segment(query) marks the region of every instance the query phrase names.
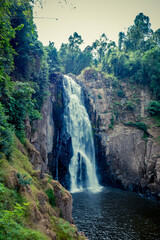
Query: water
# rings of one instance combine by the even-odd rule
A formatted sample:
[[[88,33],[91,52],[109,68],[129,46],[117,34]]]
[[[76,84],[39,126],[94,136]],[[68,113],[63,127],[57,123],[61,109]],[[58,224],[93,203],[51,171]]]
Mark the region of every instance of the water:
[[[92,193],[87,191],[72,194],[73,198],[73,217],[77,226],[79,230],[84,232],[87,237],[91,240],[160,240],[160,205],[156,202],[143,198],[139,196],[135,193],[130,192],[126,192],[118,189],[114,189],[110,187],[108,187],[97,193]]]
[[[73,150],[73,156],[70,163],[69,168],[71,179],[71,192],[81,191],[85,188],[89,188],[95,191],[99,186],[96,174],[95,165],[95,155],[91,124],[89,118],[88,114],[85,108],[83,98],[81,87],[70,77],[64,76],[63,80],[64,96],[65,105],[64,116],[64,125],[65,130],[71,135]]]

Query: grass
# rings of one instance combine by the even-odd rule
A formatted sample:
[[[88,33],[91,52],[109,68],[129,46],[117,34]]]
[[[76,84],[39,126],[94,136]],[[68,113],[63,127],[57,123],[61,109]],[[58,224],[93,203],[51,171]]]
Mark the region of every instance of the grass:
[[[83,239],[83,237],[76,236],[78,235],[76,233],[77,231],[76,227],[70,224],[66,221],[60,218],[58,218],[54,216],[53,218],[52,216],[52,222],[54,230],[56,233],[56,239],[59,240],[65,240],[63,239],[69,240],[71,240],[78,239],[76,240]]]

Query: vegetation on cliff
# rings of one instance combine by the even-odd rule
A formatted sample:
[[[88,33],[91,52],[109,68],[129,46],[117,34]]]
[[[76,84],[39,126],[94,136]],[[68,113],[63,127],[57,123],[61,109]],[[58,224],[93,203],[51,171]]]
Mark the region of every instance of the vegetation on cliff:
[[[30,160],[30,152],[37,153],[33,146],[27,140],[25,134],[25,123],[28,118],[31,122],[41,117],[40,110],[48,94],[48,87],[54,71],[59,71],[60,67],[56,63],[58,60],[57,52],[52,43],[46,48],[38,41],[38,37],[33,20],[33,14],[32,10],[34,1],[30,0],[23,1],[21,0],[2,0],[0,4],[0,102],[0,239],[4,240],[15,239],[41,240],[46,239],[84,239],[78,233],[76,227],[71,224],[71,216],[72,201],[71,196],[58,182],[53,180],[51,176],[34,170]]]

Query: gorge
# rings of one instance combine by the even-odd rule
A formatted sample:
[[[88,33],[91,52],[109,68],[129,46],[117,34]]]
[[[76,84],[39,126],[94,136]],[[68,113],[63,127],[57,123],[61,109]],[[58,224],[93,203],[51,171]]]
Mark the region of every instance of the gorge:
[[[158,142],[154,140],[159,133],[159,128],[154,125],[153,119],[149,118],[146,123],[154,126],[147,131],[147,138],[143,138],[144,131],[138,127],[129,126],[129,122],[134,123],[136,119],[140,117],[145,119],[147,115],[145,108],[150,100],[150,96],[147,88],[145,94],[148,98],[144,99],[144,90],[137,89],[130,91],[124,81],[121,85],[126,96],[118,97],[113,87],[114,81],[110,78],[104,78],[102,74],[93,70],[86,70],[83,75],[79,76],[76,81],[82,87],[84,95],[84,101],[91,120],[94,136],[97,171],[99,181],[101,185],[110,185],[132,190],[143,194],[147,196],[152,196],[159,199],[159,165],[159,158],[160,148]],[[56,79],[51,87],[52,94],[48,99],[47,105],[43,108],[42,113],[44,120],[38,120],[41,129],[37,127],[37,131],[31,134],[31,142],[36,147],[39,143],[40,147],[36,149],[42,151],[41,157],[45,155],[42,162],[49,166],[50,170],[56,179],[57,170],[56,166],[58,166],[58,180],[68,189],[70,189],[70,178],[69,167],[73,154],[72,139],[70,130],[65,130],[67,123],[64,128],[64,120],[66,112],[63,88],[63,75],[56,75]],[[142,96],[135,104],[136,108],[133,110],[127,109],[126,105],[133,95]],[[50,139],[49,144],[53,143],[52,149],[47,150],[48,146],[47,139]],[[75,108],[76,114],[80,116],[80,107]],[[82,120],[78,121],[72,120],[75,124],[81,124]],[[122,105],[115,105],[116,98]],[[114,121],[113,127],[110,123]],[[77,97],[73,93],[73,98]],[[43,141],[39,141],[42,137]],[[78,99],[75,103],[78,104]],[[95,73],[97,75],[95,80]],[[75,80],[74,76],[71,77]],[[52,100],[53,108],[51,104]],[[46,145],[43,144],[45,141]],[[44,129],[42,134],[42,129]],[[79,132],[79,137],[81,137]]]
[[[140,111],[143,120],[147,113],[145,109],[150,98],[147,88],[145,93],[146,99],[144,99],[144,90],[138,89],[132,90],[129,95],[128,86],[123,82],[122,84],[125,95],[121,101],[125,104],[135,93],[141,97],[134,112],[127,109],[125,110],[119,107],[119,114],[117,114],[117,119],[113,115],[112,108],[115,95],[113,85],[115,81],[110,78],[105,78],[101,72],[96,72],[90,68],[77,78],[70,74],[70,76],[56,75],[51,87],[51,95],[48,99],[48,104],[43,107],[42,115],[44,114],[43,120],[37,120],[42,123],[37,125],[37,130],[31,138],[31,142],[36,146],[36,141],[40,141],[38,136],[42,136],[41,143],[48,144],[46,139],[52,139],[53,148],[48,146],[49,152],[45,149],[49,162],[42,161],[49,166],[54,178],[57,178],[65,187],[73,192],[74,207],[73,212],[74,219],[80,230],[85,232],[86,236],[92,239],[98,239],[95,236],[98,230],[98,236],[102,239],[111,239],[112,234],[116,239],[135,239],[135,235],[139,239],[146,236],[145,233],[149,234],[150,239],[157,239],[160,235],[156,219],[160,218],[158,205],[150,200],[146,200],[127,191],[115,190],[109,187],[105,188],[100,193],[90,193],[85,190],[79,193],[74,193],[76,191],[87,187],[86,175],[88,171],[87,167],[82,166],[82,181],[80,181],[79,174],[80,160],[77,156],[81,146],[80,153],[85,152],[85,146],[89,144],[86,139],[86,135],[89,136],[90,145],[92,154],[94,154],[90,132],[90,125],[87,133],[85,123],[88,126],[88,115],[85,111],[82,102],[86,106],[92,125],[94,138],[96,161],[96,171],[101,185],[106,186],[110,185],[114,187],[119,187],[125,190],[135,191],[149,197],[159,199],[159,146],[157,142],[153,139],[152,134],[157,133],[158,128],[148,130],[147,141],[143,136],[145,131],[122,123],[133,121],[138,117]],[[121,219],[119,210],[123,212],[129,211],[128,215],[121,221],[126,225],[129,220],[130,226],[124,228],[119,226],[118,221],[111,225],[111,229],[105,230],[106,218],[108,222],[117,220],[111,214]],[[87,214],[88,209],[93,208],[97,209],[91,219]],[[95,175],[95,167],[93,161],[93,174],[95,181],[92,185],[97,186],[97,181]],[[139,230],[138,223],[144,218],[146,223]],[[77,164],[74,168],[70,167],[71,160],[76,160]],[[153,208],[154,210],[152,217],[149,215],[143,216],[143,212],[147,212],[151,213]],[[100,227],[91,220],[100,221],[103,227]],[[113,117],[114,121],[113,130],[109,127]],[[121,236],[116,234],[120,229],[124,232]],[[95,224],[95,228],[90,231],[92,224]],[[85,221],[87,221],[87,226],[83,226]],[[82,208],[84,209],[84,214],[81,214]],[[86,117],[85,122],[81,117]],[[46,115],[49,119],[44,120]],[[83,154],[84,157],[89,152]],[[75,181],[72,186],[71,181]],[[81,142],[82,136],[84,142]],[[76,180],[72,179],[73,175]],[[81,131],[85,128],[85,132]],[[141,207],[144,211],[140,211]],[[44,146],[39,149],[44,149]],[[44,130],[42,135],[42,128]],[[85,141],[87,144],[83,145]],[[152,226],[152,232],[150,226]]]

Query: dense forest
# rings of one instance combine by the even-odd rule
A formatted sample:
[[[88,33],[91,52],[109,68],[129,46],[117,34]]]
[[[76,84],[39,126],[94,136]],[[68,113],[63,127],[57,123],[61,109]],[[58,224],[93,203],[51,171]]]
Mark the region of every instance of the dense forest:
[[[25,123],[28,118],[31,122],[36,119],[41,119],[41,109],[46,98],[49,94],[49,88],[50,82],[54,81],[54,75],[58,72],[65,74],[71,73],[78,76],[85,68],[93,68],[97,71],[101,71],[117,79],[121,79],[142,85],[148,86],[153,96],[154,101],[151,101],[148,110],[150,114],[155,116],[160,117],[160,28],[154,32],[151,28],[150,18],[142,13],[139,13],[135,18],[133,25],[128,28],[127,33],[120,32],[118,38],[118,47],[114,41],[109,40],[104,33],[91,46],[87,46],[84,50],[80,50],[83,42],[82,36],[75,32],[73,35],[69,36],[67,44],[62,44],[59,50],[55,49],[54,42],[49,42],[49,46],[43,46],[39,40],[33,18],[33,10],[34,0],[1,0],[0,7],[0,160],[5,157],[6,161],[12,161],[12,154],[16,137],[24,144],[26,140],[25,131]],[[19,204],[12,213],[16,215],[17,220],[23,211]],[[5,191],[5,187],[0,184],[0,195]],[[2,218],[4,212],[0,211],[0,221],[9,221]],[[7,198],[14,194],[11,190],[7,190]],[[11,212],[5,212],[6,219],[9,219]],[[3,202],[0,206],[2,210],[7,208]],[[15,203],[19,195],[15,196]],[[44,239],[36,237],[34,239]],[[23,238],[27,240],[32,238]],[[8,227],[7,222],[5,227]]]

